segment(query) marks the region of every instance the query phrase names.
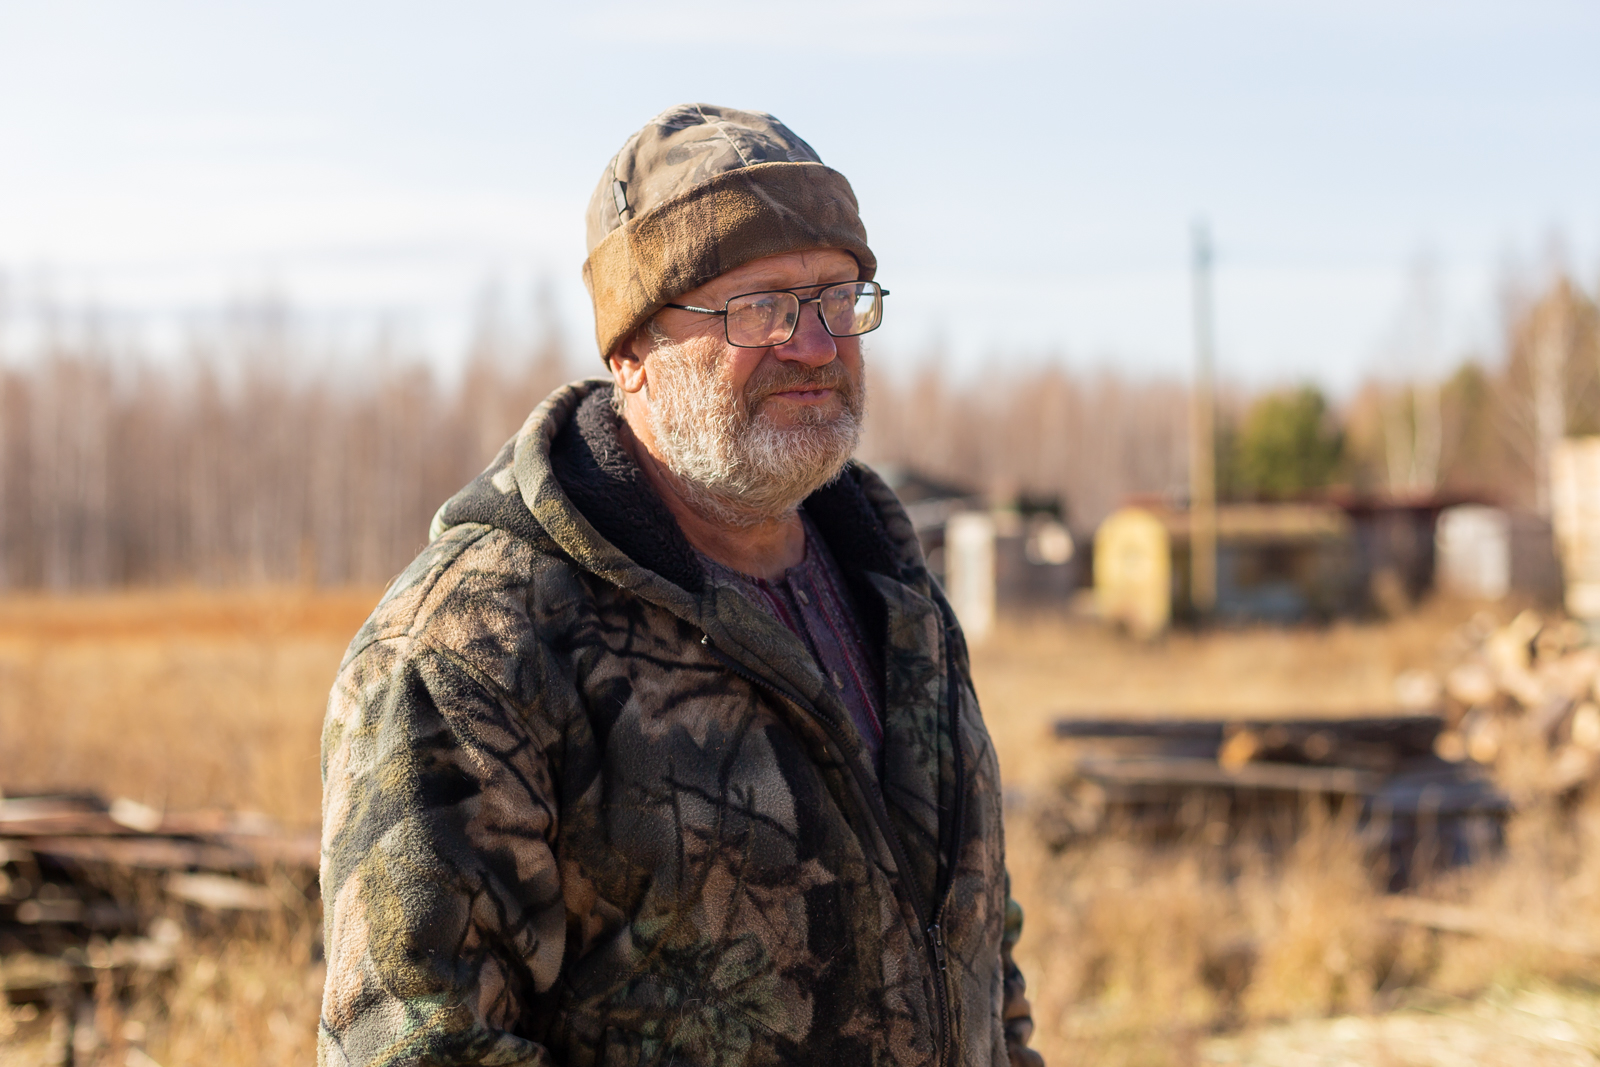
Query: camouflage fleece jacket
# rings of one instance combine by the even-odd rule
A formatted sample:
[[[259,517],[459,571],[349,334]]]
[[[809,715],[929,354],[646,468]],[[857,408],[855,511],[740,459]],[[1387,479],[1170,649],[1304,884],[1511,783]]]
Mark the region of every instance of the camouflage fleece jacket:
[[[847,711],[800,639],[730,585],[708,578],[676,524],[618,442],[608,382],[568,385],[548,398],[484,473],[439,511],[430,545],[395,582],[350,647],[331,696],[323,738],[323,884],[328,972],[318,1040],[322,1064],[1001,1065],[1032,1027],[1009,949],[1021,917],[1007,897],[996,759],[970,684],[964,643],[893,493],[858,463],[804,505],[837,556],[885,659],[884,763],[881,780],[850,726]]]

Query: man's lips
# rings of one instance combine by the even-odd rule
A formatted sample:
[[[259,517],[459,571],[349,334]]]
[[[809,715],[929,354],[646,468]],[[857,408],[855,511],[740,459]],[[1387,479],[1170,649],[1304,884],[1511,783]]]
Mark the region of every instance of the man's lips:
[[[778,397],[795,402],[813,402],[826,399],[834,393],[835,389],[824,387],[778,391],[768,394],[769,397]]]

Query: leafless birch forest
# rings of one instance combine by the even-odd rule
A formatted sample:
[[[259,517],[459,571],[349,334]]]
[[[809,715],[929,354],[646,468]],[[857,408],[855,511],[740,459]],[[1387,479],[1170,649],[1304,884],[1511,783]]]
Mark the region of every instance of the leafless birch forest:
[[[285,308],[266,305],[226,316],[160,357],[101,325],[92,312],[48,311],[22,343],[0,331],[0,588],[64,589],[171,583],[346,585],[387,581],[422,547],[434,509],[485,465],[541,398],[563,381],[601,370],[548,320],[523,333],[486,327],[452,376],[379,334],[365,342],[317,342]],[[869,417],[860,455],[873,464],[894,464],[1004,502],[1023,495],[1059,499],[1080,535],[1131,494],[1181,494],[1187,478],[1186,383],[1043,363],[979,377],[898,355],[870,371]],[[1444,376],[1375,380],[1343,402],[1314,407],[1337,461],[1328,477],[1357,491],[1413,494],[1443,489],[1485,495],[1515,506],[1548,509],[1548,451],[1561,436],[1600,430],[1600,333],[1593,296],[1563,275],[1506,301],[1504,344]],[[1270,402],[1281,394],[1249,395],[1236,389],[1219,398],[1219,469],[1224,490],[1238,497],[1260,491],[1238,472],[1274,463]],[[1249,438],[1265,424],[1266,445]]]
[[[2,587],[60,589],[189,582],[216,585],[294,582],[334,585],[386,582],[424,545],[430,516],[445,499],[479,471],[542,398],[561,382],[600,370],[553,339],[475,345],[459,378],[447,378],[420,360],[404,358],[379,342],[354,350],[319,352],[298,339],[288,315],[247,316],[176,357],[153,358],[108,340],[88,324],[63,330],[0,367],[0,583]],[[970,386],[934,372],[903,382],[875,372],[864,455],[873,462],[893,462],[1002,498],[1025,492],[1062,495],[1093,519],[1130,492],[1161,492],[1181,483],[1184,467],[1181,386],[1162,382],[1134,384],[1106,374],[1085,379],[1052,368],[1001,382],[976,399]]]

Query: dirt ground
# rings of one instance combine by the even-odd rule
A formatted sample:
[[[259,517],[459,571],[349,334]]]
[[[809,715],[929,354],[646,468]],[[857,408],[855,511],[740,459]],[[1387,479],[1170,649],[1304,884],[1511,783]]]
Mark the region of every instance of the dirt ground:
[[[1221,883],[1185,856],[1150,856],[1115,841],[1082,855],[1057,855],[1040,842],[1027,815],[1031,798],[1047,795],[1064,768],[1049,727],[1058,715],[1345,715],[1394,710],[1396,677],[1409,668],[1434,667],[1467,608],[1440,604],[1387,624],[1179,634],[1142,646],[1088,621],[1012,621],[974,651],[974,671],[1008,788],[1008,841],[1016,893],[1030,917],[1018,958],[1029,975],[1039,1028],[1035,1043],[1056,1064],[1571,1064],[1600,1062],[1600,1002],[1581,985],[1596,978],[1588,961],[1534,961],[1396,933],[1374,919],[1369,875],[1334,836],[1307,845],[1300,865]],[[380,591],[274,589],[221,593],[189,589],[84,597],[0,599],[0,787],[11,794],[86,787],[170,810],[216,807],[261,811],[290,826],[314,826],[319,810],[318,744],[324,698],[345,646]],[[317,972],[302,944],[206,945],[163,987],[129,1008],[128,1031],[148,1036],[128,1064],[277,1063],[307,1059],[315,1024]],[[1237,927],[1279,946],[1261,956],[1255,984],[1234,1007],[1202,979]],[[25,1064],[44,1043],[45,1020],[22,1014],[0,1019],[0,1060]],[[1374,975],[1429,974],[1398,995]]]

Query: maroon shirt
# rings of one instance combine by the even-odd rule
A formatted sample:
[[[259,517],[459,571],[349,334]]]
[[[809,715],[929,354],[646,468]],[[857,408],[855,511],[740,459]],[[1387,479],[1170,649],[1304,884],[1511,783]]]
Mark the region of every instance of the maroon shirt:
[[[845,580],[823,539],[802,512],[805,534],[805,559],[785,572],[781,579],[768,581],[730,569],[701,554],[701,561],[711,573],[740,586],[748,597],[804,641],[821,671],[834,685],[874,763],[879,766],[883,735],[881,723],[882,687],[878,658],[867,642]]]

